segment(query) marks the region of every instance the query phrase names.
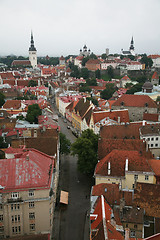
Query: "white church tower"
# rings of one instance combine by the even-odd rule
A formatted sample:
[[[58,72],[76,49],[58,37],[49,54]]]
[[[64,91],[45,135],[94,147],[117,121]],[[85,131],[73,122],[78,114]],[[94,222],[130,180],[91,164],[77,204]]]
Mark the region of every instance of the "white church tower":
[[[31,62],[31,66],[34,68],[38,67],[37,66],[37,51],[34,45],[33,35],[31,31],[31,44],[29,50],[29,61]]]

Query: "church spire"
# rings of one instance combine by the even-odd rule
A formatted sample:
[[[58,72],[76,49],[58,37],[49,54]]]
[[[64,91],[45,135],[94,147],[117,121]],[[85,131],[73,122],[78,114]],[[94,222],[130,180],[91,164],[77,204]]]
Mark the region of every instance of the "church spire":
[[[130,46],[130,50],[133,50],[134,52],[134,44],[133,35],[132,37]]]
[[[34,45],[33,34],[31,30],[31,43],[30,41],[31,44],[29,50],[30,51],[36,51],[36,49]]]

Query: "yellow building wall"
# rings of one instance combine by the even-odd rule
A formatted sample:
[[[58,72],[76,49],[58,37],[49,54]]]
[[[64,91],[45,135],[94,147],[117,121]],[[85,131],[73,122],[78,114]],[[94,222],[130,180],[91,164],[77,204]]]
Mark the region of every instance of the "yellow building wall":
[[[81,118],[75,114],[73,112],[72,115],[72,123],[73,127],[81,131]]]
[[[127,172],[125,176],[125,178],[112,177],[106,176],[95,176],[95,185],[97,185],[101,183],[111,183],[120,184],[121,187],[122,185],[122,189],[134,189],[133,186],[134,183],[135,185],[135,175],[139,175],[138,176],[137,182],[148,183],[156,184],[156,179],[154,175],[145,174],[134,172],[136,173],[131,173]],[[149,177],[149,179],[147,180],[145,180],[145,175],[148,175]]]

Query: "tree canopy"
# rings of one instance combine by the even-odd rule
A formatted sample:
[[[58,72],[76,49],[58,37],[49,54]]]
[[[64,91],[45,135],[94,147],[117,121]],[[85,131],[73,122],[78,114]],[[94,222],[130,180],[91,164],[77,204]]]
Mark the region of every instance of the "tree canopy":
[[[114,88],[114,84],[113,83],[110,83],[106,84],[106,89],[103,90],[100,95],[101,97],[102,98],[107,100],[112,97],[113,93],[117,90]]]
[[[60,132],[59,134],[60,140],[60,154],[69,154],[70,152],[71,143],[69,139],[66,138],[66,135]]]
[[[31,104],[33,105],[29,105],[28,108],[27,114],[26,116],[26,120],[31,123],[38,123],[38,115],[39,117],[42,113],[42,110],[40,108],[38,104]]]
[[[135,94],[133,93],[138,92],[142,90],[143,82],[142,83],[138,83],[134,85],[128,90],[127,90],[126,94]]]
[[[145,64],[145,68],[151,68],[153,64],[153,62],[151,58],[147,57],[147,56],[148,55],[144,54],[141,59],[140,62],[144,64]]]
[[[88,129],[84,131],[83,130],[81,137],[77,138],[77,139],[71,146],[71,151],[72,155],[78,155],[78,170],[83,173],[88,174],[93,174],[95,167],[97,163],[97,159],[98,143],[98,135],[94,134],[93,130]]]
[[[5,102],[5,98],[4,94],[0,92],[0,107],[2,107]]]
[[[33,87],[38,85],[36,81],[32,80],[30,80],[28,84],[28,87]]]

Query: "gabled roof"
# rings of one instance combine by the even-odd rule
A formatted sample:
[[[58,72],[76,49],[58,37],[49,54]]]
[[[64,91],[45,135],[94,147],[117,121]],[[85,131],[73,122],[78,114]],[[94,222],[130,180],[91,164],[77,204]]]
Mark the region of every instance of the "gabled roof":
[[[125,107],[145,107],[147,103],[147,107],[150,108],[157,108],[157,106],[155,102],[147,95],[131,95],[125,94],[123,95],[114,102],[112,106],[121,106],[123,105]]]
[[[113,211],[109,205],[105,200],[103,196],[100,196],[97,200],[95,208],[94,215],[97,215],[96,219],[91,223],[91,231],[92,239],[97,240],[101,240],[112,239],[121,240],[125,238],[116,230],[116,229],[111,223],[111,216]]]
[[[79,113],[80,117],[83,118],[86,113],[89,109],[91,105],[90,103],[91,102],[85,99],[87,98],[81,98],[77,104],[76,105],[74,109],[76,114]]]
[[[149,55],[148,58],[155,59],[160,58],[160,55],[156,54],[152,55]]]
[[[90,108],[86,113],[83,118],[84,119],[85,119],[88,126],[89,126],[92,114],[92,108]]]
[[[126,75],[125,76],[121,78],[121,80],[130,81],[132,80]]]
[[[150,172],[153,173],[153,172],[151,169],[151,168],[147,162],[146,158],[143,156],[137,151],[118,150],[114,150],[98,162],[95,170],[95,174],[96,174],[104,176],[125,176],[125,167],[126,159],[128,159],[128,171]],[[108,174],[108,162],[110,162],[110,174]]]
[[[127,108],[126,110],[116,110],[108,111],[94,112],[93,115],[94,123],[96,123],[103,119],[107,117],[118,122],[118,120],[121,122],[129,122],[129,116]]]
[[[23,152],[19,153],[16,158],[8,159],[0,159],[0,180],[1,186],[5,187],[4,188],[3,191],[11,191],[15,189],[34,188],[38,188],[43,187],[48,188],[51,180],[51,174],[53,170],[54,164],[54,159],[48,155],[45,154],[34,149],[24,149]]]
[[[158,76],[157,72],[154,72],[153,76],[152,74],[152,79],[155,79],[159,80],[159,76]]]
[[[100,64],[100,61],[97,59],[89,59],[86,63],[86,65],[91,64]]]

